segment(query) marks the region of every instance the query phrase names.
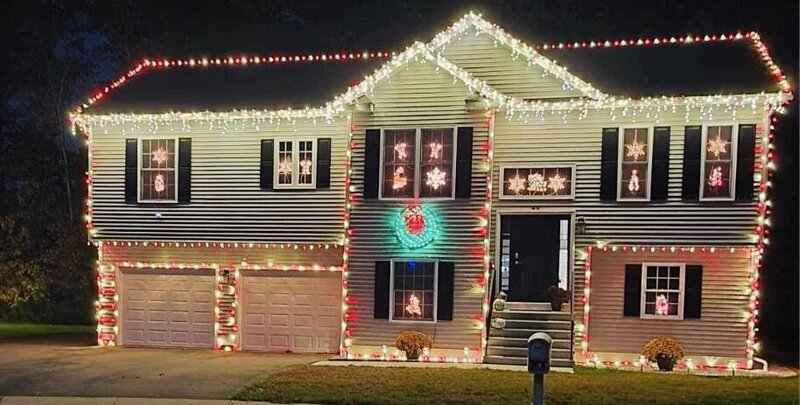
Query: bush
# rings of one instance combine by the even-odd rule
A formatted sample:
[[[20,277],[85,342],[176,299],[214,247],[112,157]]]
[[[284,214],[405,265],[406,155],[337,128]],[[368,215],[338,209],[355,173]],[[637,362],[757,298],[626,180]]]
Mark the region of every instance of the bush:
[[[551,307],[555,311],[560,311],[563,304],[569,302],[571,298],[571,293],[557,286],[553,285],[548,288],[543,295],[546,300],[550,301]]]
[[[423,333],[415,331],[404,331],[395,339],[395,346],[400,350],[405,351],[407,359],[412,360],[418,359],[424,348],[430,348],[432,345],[432,340],[430,337]]]
[[[685,356],[684,350],[678,341],[672,338],[666,337],[656,337],[645,345],[642,351],[642,355],[649,361],[657,363],[661,371],[672,371],[675,364]]]

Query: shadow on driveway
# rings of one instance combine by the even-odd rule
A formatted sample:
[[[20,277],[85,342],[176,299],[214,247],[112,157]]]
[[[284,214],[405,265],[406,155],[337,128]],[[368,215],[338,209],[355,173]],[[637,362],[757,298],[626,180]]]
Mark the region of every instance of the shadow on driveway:
[[[267,375],[292,367],[326,359],[330,355],[281,354],[242,352],[233,353],[210,350],[134,348],[129,347],[101,348],[95,346],[94,336],[76,335],[0,342],[0,395],[114,397],[137,397],[226,399],[245,386],[256,382]]]

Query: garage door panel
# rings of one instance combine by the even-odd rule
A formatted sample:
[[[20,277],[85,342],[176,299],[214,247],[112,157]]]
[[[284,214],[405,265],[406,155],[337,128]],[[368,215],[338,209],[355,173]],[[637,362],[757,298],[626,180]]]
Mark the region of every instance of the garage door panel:
[[[210,269],[199,274],[172,273],[168,270],[160,273],[136,272],[127,272],[123,270],[121,280],[122,296],[121,309],[122,343],[128,345],[192,347],[213,347],[213,303],[214,281],[213,273]]]
[[[243,319],[243,349],[248,350],[334,353],[338,351],[341,308],[340,294],[341,284],[340,274],[267,275],[245,274],[242,285]],[[267,319],[267,326],[262,322]]]

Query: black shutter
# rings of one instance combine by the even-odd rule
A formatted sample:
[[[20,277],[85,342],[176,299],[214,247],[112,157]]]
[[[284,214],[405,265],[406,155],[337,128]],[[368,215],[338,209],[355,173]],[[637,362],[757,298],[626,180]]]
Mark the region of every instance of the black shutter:
[[[641,264],[626,264],[625,269],[624,309],[623,314],[625,316],[640,317],[641,313],[641,288],[642,266]]]
[[[331,138],[321,138],[317,140],[317,158],[316,189],[326,189],[330,188],[331,151]]]
[[[179,203],[187,203],[191,201],[191,170],[192,142],[191,138],[179,138],[178,153],[178,194],[177,199]]]
[[[454,262],[438,262],[438,275],[437,286],[438,290],[437,309],[437,321],[451,321],[453,318],[454,282]]]
[[[130,203],[137,203],[138,185],[137,179],[138,161],[138,139],[126,139],[125,144],[125,192],[125,202]]]
[[[755,125],[740,125],[738,136],[736,172],[735,195],[736,200],[752,200],[754,191],[753,181],[755,157]]]
[[[617,183],[619,136],[618,128],[604,128],[602,134],[600,193],[600,201],[616,201],[617,197]]]
[[[669,159],[670,137],[670,127],[656,127],[654,131],[653,150],[653,158],[651,188],[651,201],[666,201],[668,196],[669,174]]]
[[[702,293],[702,283],[703,265],[686,265],[685,271],[684,298],[684,318],[701,318]]]
[[[472,163],[473,149],[473,127],[459,127],[457,131],[457,149],[456,170],[455,177],[456,181],[455,188],[455,198],[471,198]]]
[[[685,128],[685,133],[683,159],[682,196],[683,200],[698,200],[699,198],[701,155],[701,150],[702,126],[691,126]]]
[[[378,129],[367,129],[365,135],[364,179],[363,197],[366,199],[378,199],[379,187],[380,156],[381,152],[380,147],[380,137],[381,131]]]
[[[374,286],[374,319],[389,319],[390,278],[390,261],[375,261]]]
[[[274,188],[273,180],[274,172],[274,140],[270,139],[263,139],[261,142],[260,171],[260,189],[271,190]]]

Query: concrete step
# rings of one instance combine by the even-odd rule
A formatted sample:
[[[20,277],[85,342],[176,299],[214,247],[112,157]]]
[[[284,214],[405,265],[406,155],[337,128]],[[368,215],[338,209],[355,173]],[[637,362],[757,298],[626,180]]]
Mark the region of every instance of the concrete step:
[[[571,314],[567,312],[539,311],[520,311],[507,310],[503,311],[492,311],[492,318],[516,319],[541,320],[567,321],[571,320]]]
[[[552,338],[556,340],[566,340],[568,341],[572,339],[572,335],[570,330],[558,330],[536,329],[495,329],[490,332],[490,337],[494,337],[511,338],[527,340],[533,333],[541,332],[546,333]]]
[[[487,355],[496,355],[510,357],[515,357],[526,358],[528,349],[525,347],[517,347],[495,346],[490,345],[487,350]],[[566,348],[551,348],[551,354],[552,358],[567,359],[571,359],[572,355],[568,344]]]
[[[527,348],[527,338],[520,338],[498,337],[494,336],[489,338],[488,342],[489,346],[523,348]],[[566,339],[556,339],[554,338],[551,345],[553,349],[569,349],[571,341],[568,336]]]
[[[513,357],[502,356],[492,355],[487,355],[484,359],[484,363],[492,364],[513,365],[518,365],[523,366],[527,365],[527,358]],[[574,366],[572,360],[559,359],[551,359],[551,367],[561,367],[570,368]]]
[[[552,324],[548,323],[546,327],[542,327],[542,321],[535,320],[517,319],[505,319],[505,329],[523,329],[531,331],[546,330],[559,330],[570,331],[572,327],[571,321],[567,320],[560,324]]]
[[[552,311],[550,302],[506,302],[507,310],[516,311]]]

